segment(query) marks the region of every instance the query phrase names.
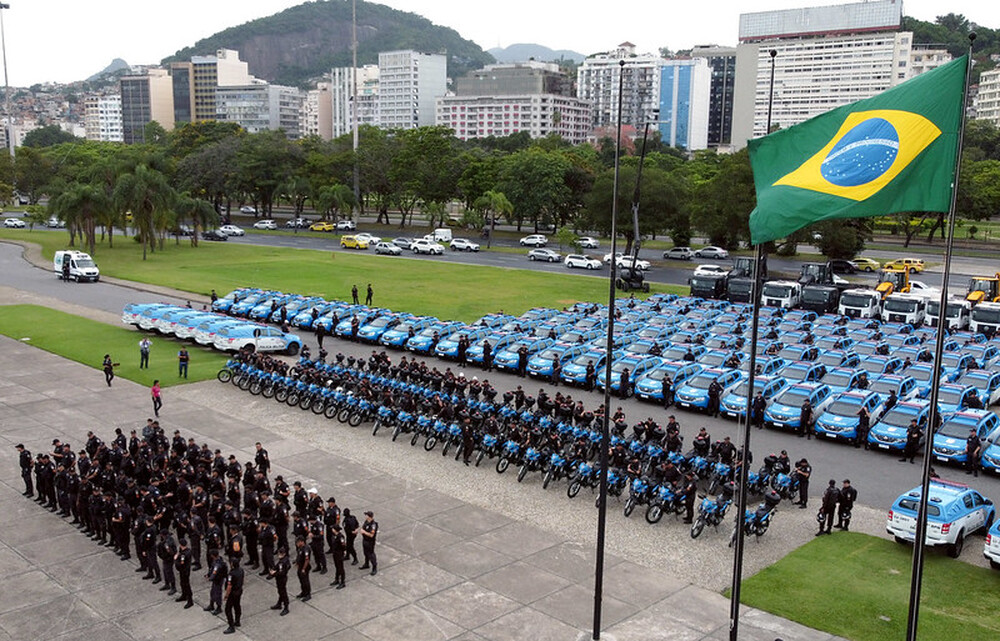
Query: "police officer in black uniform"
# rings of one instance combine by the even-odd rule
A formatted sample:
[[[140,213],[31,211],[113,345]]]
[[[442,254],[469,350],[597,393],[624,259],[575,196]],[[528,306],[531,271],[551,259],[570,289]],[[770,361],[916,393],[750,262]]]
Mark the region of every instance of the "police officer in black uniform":
[[[15,446],[19,453],[19,462],[22,480],[24,481],[26,490],[23,492],[23,496],[34,497],[34,489],[31,477],[32,469],[32,457],[31,452],[26,449],[22,443]]]
[[[916,419],[912,419],[907,429],[906,440],[902,456],[898,462],[904,462],[909,458],[910,464],[914,463],[914,459],[918,450],[921,431]]]
[[[174,558],[174,564],[180,581],[181,591],[181,595],[175,600],[178,602],[186,602],[184,608],[188,609],[194,606],[190,578],[193,558],[193,554],[188,545],[187,539],[181,538],[178,542],[180,546]]]
[[[852,486],[850,479],[845,479],[840,490],[840,496],[838,514],[838,522],[834,527],[845,531],[849,530],[849,525],[854,502],[856,501],[858,494],[857,490]]]
[[[685,507],[685,516],[683,522],[689,524],[693,522],[694,505],[697,493],[697,481],[693,472],[688,472],[685,476],[683,487],[683,492]]]
[[[291,566],[287,549],[282,548],[278,550],[278,558],[273,568],[270,569],[268,578],[274,578],[278,597],[276,604],[270,607],[273,610],[281,610],[280,615],[284,616],[288,614],[289,602],[287,587],[288,574]]]
[[[812,471],[811,466],[806,458],[802,458],[796,465],[793,475],[798,479],[800,499],[798,504],[801,509],[806,509],[808,502],[808,496],[809,480]]]
[[[235,633],[235,628],[240,626],[240,621],[242,612],[241,603],[245,575],[242,567],[240,567],[238,560],[234,560],[226,580],[225,599],[225,613],[229,627],[224,630],[223,634],[230,634]]]
[[[332,527],[332,533],[331,552],[335,569],[335,576],[334,580],[330,585],[336,585],[336,589],[344,589],[346,577],[344,563],[346,552],[346,539],[340,524],[334,524]]]
[[[309,544],[311,548],[312,558],[318,573],[322,575],[327,573],[327,563],[325,558],[324,547],[325,527],[319,515],[316,515],[313,519],[309,526]]]
[[[358,565],[358,556],[355,546],[355,542],[359,527],[359,523],[355,516],[351,513],[349,508],[343,509],[343,526],[346,542],[345,560],[350,557],[352,560],[351,565]]]
[[[830,479],[828,485],[821,499],[821,507],[818,520],[819,522],[819,530],[816,535],[831,534],[835,512],[840,501],[840,492],[834,479]]]
[[[207,563],[209,567],[208,573],[206,577],[211,583],[210,596],[210,602],[203,610],[211,612],[215,615],[222,613],[223,593],[223,588],[227,580],[229,569],[226,563],[221,557],[218,550],[213,548],[208,551],[208,556]]]
[[[365,562],[360,568],[362,570],[370,568],[373,576],[377,574],[377,558],[375,548],[378,531],[378,524],[374,519],[373,511],[365,511],[366,520],[360,527],[360,532],[363,538],[362,545]]]
[[[297,574],[300,584],[300,593],[295,596],[305,602],[311,600],[311,587],[309,574],[311,570],[311,554],[309,546],[306,543],[305,538],[300,536],[296,540],[296,548],[297,552],[296,561],[296,566]]]
[[[973,428],[970,433],[966,441],[966,446],[965,450],[966,458],[966,474],[972,474],[978,478],[979,465],[981,450],[981,441]]]

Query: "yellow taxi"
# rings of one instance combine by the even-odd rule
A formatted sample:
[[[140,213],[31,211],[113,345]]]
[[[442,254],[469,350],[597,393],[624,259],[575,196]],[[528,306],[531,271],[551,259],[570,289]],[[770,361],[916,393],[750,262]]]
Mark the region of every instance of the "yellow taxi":
[[[900,258],[885,263],[883,266],[884,269],[901,271],[907,271],[911,273],[919,273],[924,271],[924,262],[922,259],[910,258]]]
[[[334,231],[335,227],[332,223],[321,221],[311,224],[309,228],[310,231],[325,232],[330,232]]]
[[[340,240],[340,244],[342,248],[351,248],[361,250],[368,250],[368,242],[363,238],[359,238],[354,235],[343,235]]]

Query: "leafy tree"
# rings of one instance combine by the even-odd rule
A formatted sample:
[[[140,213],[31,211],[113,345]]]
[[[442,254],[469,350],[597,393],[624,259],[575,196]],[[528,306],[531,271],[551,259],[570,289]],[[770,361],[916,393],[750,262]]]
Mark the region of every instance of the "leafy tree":
[[[22,147],[40,148],[49,147],[63,143],[72,142],[79,142],[81,139],[68,132],[65,131],[58,125],[53,124],[37,128],[27,133],[24,137]]]
[[[239,142],[238,138],[228,138],[205,146],[182,158],[178,164],[175,177],[175,182],[178,189],[212,203],[216,210],[227,209],[234,195],[238,193],[240,184],[236,158]]]
[[[24,218],[25,221],[28,225],[29,231],[33,231],[34,225],[44,225],[48,218],[45,207],[40,205],[34,204],[36,205],[28,205],[25,209],[26,214]]]
[[[267,216],[271,215],[273,206],[280,189],[303,165],[303,156],[301,148],[290,142],[282,131],[273,131],[269,130],[241,137],[236,152],[237,182],[241,190],[251,195],[254,202],[259,204],[258,212]]]
[[[819,237],[813,241],[822,254],[831,259],[850,259],[855,257],[864,249],[866,240],[871,237],[872,219],[863,218],[861,219],[835,220],[825,221],[812,225],[807,228],[810,233],[818,233]]]
[[[218,121],[212,121],[186,122],[166,135],[170,155],[175,158],[182,159],[209,146],[244,135],[244,131],[236,122]]]
[[[360,182],[362,202],[358,204],[363,206],[365,200],[370,199],[378,214],[377,223],[389,224],[388,208],[396,198],[399,187],[392,175],[392,163],[399,146],[397,138],[378,128],[366,125],[359,128],[359,139],[358,160],[360,171]],[[405,214],[400,221],[401,229],[405,223]]]
[[[966,156],[962,169],[957,197],[956,208],[959,215],[974,220],[986,220],[1000,210],[1000,160],[991,160],[969,161]]]
[[[514,207],[507,197],[501,192],[494,190],[489,190],[477,199],[474,204],[474,209],[482,214],[484,222],[488,222],[492,231],[495,227],[495,222],[497,218],[502,216],[509,219],[513,213]],[[487,248],[491,247],[492,233],[487,236]]]
[[[576,234],[572,228],[568,226],[562,226],[557,231],[554,236],[558,244],[559,250],[562,251],[563,247],[569,247],[576,251],[580,251],[579,240]]]
[[[695,183],[689,208],[699,230],[706,234],[712,244],[731,249],[737,248],[742,240],[749,241],[749,215],[756,203],[753,177],[746,149],[735,154],[717,157],[714,175],[704,180],[693,179]],[[700,162],[690,162],[690,168],[697,168]]]
[[[322,187],[314,198],[314,205],[317,210],[321,212],[324,219],[326,219],[328,215],[332,214],[334,220],[339,219],[342,213],[350,213],[355,203],[353,190],[348,186],[341,184],[335,184]]]
[[[497,187],[510,201],[514,210],[508,221],[515,223],[519,232],[526,221],[533,225],[537,233],[539,223],[551,223],[555,218],[559,206],[569,198],[569,191],[565,182],[565,175],[570,166],[569,162],[561,153],[549,152],[534,147],[508,156],[501,161],[500,176]]]
[[[193,232],[191,239],[191,245],[197,248],[199,236],[202,230],[218,221],[218,213],[210,203],[200,198],[194,198],[187,194],[178,194],[175,199],[173,210],[176,214],[176,221],[178,225],[188,221],[192,223]],[[179,234],[176,241],[179,245]]]
[[[678,178],[657,168],[644,167],[640,188],[639,218],[640,234],[654,234],[666,231],[677,245],[687,245],[690,238],[690,223],[688,213],[684,208],[685,199],[684,186]],[[614,170],[607,170],[597,177],[587,200],[585,221],[589,229],[595,229],[607,235],[611,232],[612,197],[614,188]],[[634,229],[631,223],[631,211],[636,181],[636,166],[622,166],[619,177],[617,232],[626,239],[625,253],[630,252],[632,243],[635,239]]]
[[[20,194],[27,197],[30,204],[37,204],[42,195],[51,177],[54,163],[47,156],[37,149],[29,147],[22,147],[15,158],[14,167],[15,183]]]
[[[449,127],[421,127],[397,132],[396,136],[401,144],[392,160],[390,178],[401,187],[397,199],[404,211],[412,208],[403,203],[421,202],[426,213],[429,203],[447,203],[458,194],[458,182],[463,169],[459,162],[459,144]]]

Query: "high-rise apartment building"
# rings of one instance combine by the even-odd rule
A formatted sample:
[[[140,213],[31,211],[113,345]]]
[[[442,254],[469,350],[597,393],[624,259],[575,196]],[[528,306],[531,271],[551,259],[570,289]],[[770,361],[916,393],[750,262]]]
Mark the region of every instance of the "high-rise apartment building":
[[[124,76],[120,80],[121,107],[122,113],[122,138],[125,143],[145,143],[145,126],[152,121],[158,122],[166,131],[172,130],[174,125],[173,90],[172,81],[166,69],[151,68],[143,75]]]
[[[436,99],[447,94],[447,57],[442,54],[430,54],[407,50],[379,53],[378,126],[388,129],[407,129],[424,126],[432,126],[435,121],[435,109]]]
[[[351,83],[351,67],[332,68],[330,97],[331,103],[332,137],[336,138],[353,130],[353,118],[352,107],[354,89]],[[358,115],[358,125],[378,126],[379,67],[375,65],[365,65],[357,69]]]
[[[590,102],[592,109],[592,123],[594,128],[617,125],[619,74],[624,73],[624,81],[622,89],[622,122],[640,129],[645,123],[657,121],[660,102],[660,70],[665,60],[657,54],[635,54],[635,45],[625,41],[613,51],[596,54],[587,58],[577,70],[577,97]],[[624,60],[625,64],[623,68],[618,64]]]
[[[976,118],[991,122],[1000,128],[1000,68],[981,72],[978,90],[974,101]]]
[[[914,77],[943,65],[953,60],[952,55],[944,48],[940,45],[924,45],[916,44],[911,47],[909,66],[908,64],[908,78]]]
[[[116,95],[88,95],[84,100],[84,132],[87,140],[114,142],[123,142],[122,119],[122,101],[121,94]]]
[[[732,141],[735,148],[742,148],[750,138],[765,135],[771,59],[768,50],[776,50],[772,125],[786,128],[843,105],[876,95],[910,78],[912,33],[900,31],[903,4],[898,0],[871,0],[858,3],[742,14],[740,19],[735,86]]]
[[[221,86],[217,88],[215,120],[236,123],[249,133],[255,133],[266,130],[282,130],[289,139],[298,139],[301,135],[301,115],[304,96],[298,88],[259,83],[240,86]]]
[[[216,119],[216,89],[220,87],[233,87],[250,85],[254,79],[249,73],[247,63],[240,60],[236,50],[218,49],[215,56],[192,56],[191,61],[193,82],[192,86],[194,98],[194,122]]]
[[[705,149],[708,145],[709,110],[711,93],[712,72],[705,58],[667,59],[661,68],[659,113],[657,127],[660,133],[660,139],[664,144],[689,150]]]
[[[302,107],[301,123],[303,136],[317,136],[326,141],[331,140],[332,134],[331,84],[327,82],[318,82],[316,89],[306,92]]]
[[[736,72],[736,47],[695,46],[690,54],[694,58],[704,58],[711,70],[711,77],[707,139],[707,147],[727,150],[731,149],[733,101]]]

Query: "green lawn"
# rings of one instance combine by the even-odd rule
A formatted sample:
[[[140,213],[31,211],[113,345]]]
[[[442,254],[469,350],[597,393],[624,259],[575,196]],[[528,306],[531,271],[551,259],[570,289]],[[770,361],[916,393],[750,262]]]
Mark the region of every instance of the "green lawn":
[[[836,533],[811,541],[744,582],[742,595],[744,603],[854,641],[879,641],[904,638],[906,629],[912,548],[879,538],[857,533]],[[954,641],[977,641],[1000,638],[1000,573],[951,559],[936,551],[929,551],[925,561],[919,629],[920,638]],[[973,537],[967,545],[982,546],[981,539]]]
[[[152,334],[146,334],[153,342],[150,352],[150,368],[139,370],[139,341],[144,334],[43,307],[32,305],[0,306],[0,334],[95,368],[95,377],[104,377],[100,371],[105,353],[121,365],[116,368],[116,376],[149,386],[156,377],[164,387],[185,382],[193,382],[213,378],[226,362],[228,356],[213,350],[188,344],[190,359],[188,380],[178,378],[177,354],[182,343]]]
[[[374,304],[397,310],[468,322],[497,309],[517,314],[535,306],[563,307],[578,301],[601,301],[607,299],[607,280],[578,274],[552,274],[536,271],[396,258],[372,255],[204,242],[192,249],[187,241],[166,243],[164,250],[151,253],[146,261],[141,261],[141,249],[134,241],[118,236],[113,249],[99,244],[94,257],[103,274],[207,295],[213,287],[221,295],[239,286],[253,286],[336,299],[350,299],[351,286],[356,283],[363,297],[367,283],[374,285]],[[28,231],[0,230],[0,238],[13,238],[41,243],[46,259],[65,246],[69,235],[64,231]],[[652,290],[687,294],[687,287],[654,285]]]

